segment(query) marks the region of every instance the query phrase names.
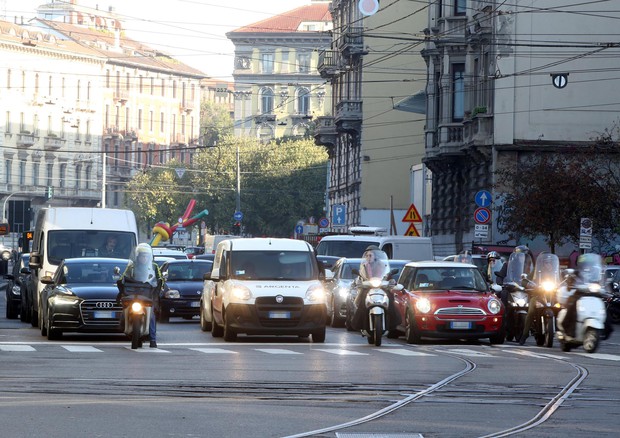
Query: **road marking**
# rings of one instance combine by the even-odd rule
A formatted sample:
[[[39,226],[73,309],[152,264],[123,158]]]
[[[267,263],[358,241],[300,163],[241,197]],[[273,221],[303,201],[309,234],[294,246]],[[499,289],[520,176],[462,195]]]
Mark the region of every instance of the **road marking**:
[[[295,355],[302,354],[304,353],[296,352],[291,350],[281,349],[277,349],[273,348],[275,349],[256,349],[254,350],[270,354],[282,354]]]
[[[375,349],[375,351],[379,351],[381,352],[399,355],[404,356],[435,356],[434,354],[426,353],[412,350],[408,349]]]
[[[238,352],[234,351],[227,350],[219,348],[190,348],[190,350],[196,351],[208,354],[238,354]]]
[[[573,354],[575,354],[590,358],[615,361],[620,361],[620,356],[616,355],[607,354],[599,353],[593,353],[577,352]]]
[[[449,349],[447,350],[443,350],[452,353],[466,356],[477,357],[492,357],[492,355],[487,353],[479,352],[474,350],[466,349]]]
[[[0,345],[0,351],[19,352],[27,352],[36,351],[34,348],[28,345]]]
[[[94,347],[90,346],[65,345],[61,346],[63,348],[70,352],[103,352],[103,351]]]
[[[505,352],[536,358],[544,359],[548,358],[547,355],[543,355],[534,353],[523,349],[518,350],[518,349],[514,350],[502,350]],[[559,357],[562,359],[566,359],[566,357]]]
[[[129,346],[125,346],[124,348],[140,353],[170,353],[170,351],[165,350],[158,348],[143,348],[133,349]]]
[[[326,352],[331,354],[342,355],[342,356],[347,355],[369,355],[368,353],[364,353],[356,352],[348,350],[340,349],[316,349],[316,351],[321,351]]]

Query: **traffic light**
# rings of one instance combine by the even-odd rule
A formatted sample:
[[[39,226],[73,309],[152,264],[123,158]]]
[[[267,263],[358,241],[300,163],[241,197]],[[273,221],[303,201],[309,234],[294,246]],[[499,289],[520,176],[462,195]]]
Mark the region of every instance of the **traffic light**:
[[[234,223],[232,229],[232,234],[235,235],[241,235],[241,222],[238,221]]]
[[[54,195],[54,190],[53,186],[48,186],[47,189],[46,193],[46,197],[47,199],[51,199]]]

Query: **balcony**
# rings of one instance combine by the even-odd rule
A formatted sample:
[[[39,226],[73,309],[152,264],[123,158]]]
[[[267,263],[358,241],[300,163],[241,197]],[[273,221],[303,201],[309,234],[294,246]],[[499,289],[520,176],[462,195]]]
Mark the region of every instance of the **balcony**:
[[[346,56],[364,55],[368,53],[363,48],[363,27],[359,26],[345,26],[342,32],[341,38],[339,42],[339,50]]]
[[[21,132],[17,134],[17,138],[16,142],[18,147],[28,147],[33,146],[35,142],[35,138],[34,134],[27,132]]]
[[[273,113],[267,113],[265,114],[258,114],[254,116],[254,120],[256,124],[272,122],[275,122],[277,116]]]
[[[189,100],[186,100],[180,103],[180,108],[179,108],[181,112],[191,113],[195,108],[195,104],[193,101]]]
[[[463,141],[465,145],[485,146],[493,145],[494,121],[493,115],[484,113],[478,113],[470,119],[463,122]]]
[[[126,103],[129,99],[129,94],[130,96],[129,90],[123,89],[118,89],[114,91],[113,98],[116,101],[121,103],[122,104]]]
[[[180,133],[176,133],[171,135],[170,139],[170,143],[171,145],[175,144],[180,145],[186,145],[187,143],[187,136],[184,134]]]
[[[91,100],[76,100],[75,106],[75,110],[81,112],[96,112],[95,103],[90,101]]]
[[[342,100],[337,103],[336,107],[335,122],[339,131],[359,133],[361,132],[362,117],[362,100]]]
[[[335,76],[339,73],[336,63],[336,52],[332,50],[320,50],[319,55],[317,69],[319,73],[322,78],[327,79],[331,78]]]
[[[66,140],[58,137],[56,135],[52,134],[48,134],[44,137],[44,141],[43,143],[44,149],[50,151],[48,150],[54,151],[60,149],[64,144]]]
[[[329,149],[334,147],[336,143],[337,135],[337,130],[334,118],[330,116],[319,116],[316,121],[316,125],[314,135],[316,145],[325,146]]]
[[[118,137],[120,135],[120,131],[118,127],[114,126],[110,126],[104,129],[104,138]]]

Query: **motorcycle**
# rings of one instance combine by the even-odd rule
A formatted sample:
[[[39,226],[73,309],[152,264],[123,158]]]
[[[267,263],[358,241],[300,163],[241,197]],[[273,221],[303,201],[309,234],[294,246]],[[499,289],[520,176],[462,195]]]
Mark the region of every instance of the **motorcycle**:
[[[533,280],[527,280],[527,288],[531,287],[530,292],[537,297],[529,299],[536,299],[536,316],[532,322],[531,330],[538,346],[543,346],[551,348],[553,345],[556,329],[556,317],[561,307],[556,298],[556,290],[561,286],[560,277],[560,267],[559,258],[554,254],[543,252],[537,256]]]
[[[506,341],[518,340],[523,331],[529,306],[529,296],[525,288],[521,284],[525,267],[528,262],[529,255],[524,253],[512,253],[509,258],[505,277],[502,282],[502,290],[503,300],[506,306]]]
[[[121,303],[123,310],[121,325],[123,331],[131,340],[131,348],[136,349],[141,348],[144,340],[149,339],[149,326],[155,294],[157,293],[158,288],[148,283],[144,283],[129,279],[118,280],[119,294],[117,300]]]
[[[358,292],[355,299],[356,308],[353,323],[353,327],[360,330],[363,336],[367,338],[369,344],[380,346],[382,342],[382,336],[389,332],[388,321],[388,316],[390,305],[390,291],[395,284],[394,280],[389,280],[390,276],[395,274],[398,270],[390,270],[389,262],[386,252],[372,249],[365,252],[359,271],[353,268],[352,273],[360,277],[355,281]]]
[[[584,254],[579,257],[578,264],[579,269],[577,275],[573,269],[567,270],[567,285],[558,290],[558,301],[565,305],[558,315],[558,328],[557,335],[562,351],[568,352],[574,347],[581,345],[588,354],[596,351],[600,340],[604,335],[606,317],[607,313],[604,301],[609,295],[605,289],[604,267],[602,259],[598,254]],[[568,297],[576,293],[576,319],[574,336],[569,336],[564,328],[564,322],[568,312],[566,307]]]

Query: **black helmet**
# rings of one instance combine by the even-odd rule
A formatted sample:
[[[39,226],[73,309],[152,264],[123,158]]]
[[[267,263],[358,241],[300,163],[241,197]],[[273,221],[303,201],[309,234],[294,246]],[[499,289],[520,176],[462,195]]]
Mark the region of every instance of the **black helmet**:
[[[490,251],[487,255],[487,260],[494,259],[500,259],[501,257],[499,253],[495,251]]]
[[[530,253],[530,249],[525,245],[520,245],[516,247],[515,246],[514,252],[517,253],[523,253],[528,254]]]

